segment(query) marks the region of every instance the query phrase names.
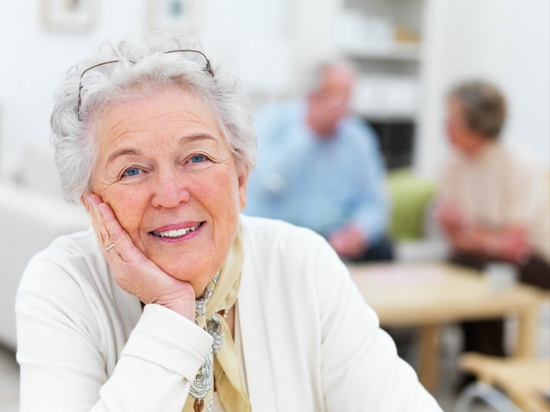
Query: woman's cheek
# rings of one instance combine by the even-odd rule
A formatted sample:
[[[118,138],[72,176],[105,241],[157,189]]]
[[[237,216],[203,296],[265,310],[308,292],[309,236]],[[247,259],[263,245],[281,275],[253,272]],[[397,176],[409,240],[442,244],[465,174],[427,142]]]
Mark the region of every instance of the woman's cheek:
[[[135,243],[139,238],[139,230],[146,208],[146,203],[144,197],[134,190],[123,188],[123,190],[119,190],[106,196],[104,202],[109,204],[113,210],[121,226],[130,236]]]

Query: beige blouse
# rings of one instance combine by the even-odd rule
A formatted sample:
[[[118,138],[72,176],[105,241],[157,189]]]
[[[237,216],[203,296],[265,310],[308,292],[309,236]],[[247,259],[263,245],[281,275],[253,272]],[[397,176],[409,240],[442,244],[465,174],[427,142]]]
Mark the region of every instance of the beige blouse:
[[[469,157],[454,152],[444,167],[441,185],[441,197],[456,206],[474,223],[496,228],[520,224],[528,230],[531,247],[540,256],[550,262],[550,214],[548,178],[543,170],[535,166],[534,162],[523,153],[507,148],[502,143],[491,143],[479,156]]]

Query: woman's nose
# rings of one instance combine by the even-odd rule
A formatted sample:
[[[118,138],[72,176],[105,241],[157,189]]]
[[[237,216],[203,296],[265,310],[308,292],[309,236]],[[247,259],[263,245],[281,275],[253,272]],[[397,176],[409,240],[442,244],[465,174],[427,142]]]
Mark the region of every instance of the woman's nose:
[[[158,173],[155,185],[154,194],[152,200],[153,206],[159,208],[172,208],[177,206],[181,203],[185,203],[189,201],[190,195],[187,189],[185,179],[180,176],[176,173],[172,171],[166,171]]]

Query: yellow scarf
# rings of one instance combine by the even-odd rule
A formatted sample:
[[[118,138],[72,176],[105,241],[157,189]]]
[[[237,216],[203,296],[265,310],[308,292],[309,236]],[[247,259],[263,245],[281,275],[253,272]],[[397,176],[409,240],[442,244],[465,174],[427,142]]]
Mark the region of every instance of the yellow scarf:
[[[205,357],[205,362],[201,367],[191,385],[190,391],[182,412],[211,412],[213,407],[214,385],[217,391],[220,401],[227,412],[250,412],[251,408],[249,400],[243,388],[235,346],[227,322],[221,313],[226,314],[235,303],[237,299],[244,257],[239,227],[238,232],[226,261],[222,269],[209,283],[201,298],[196,300],[196,324],[208,332],[214,339],[211,349]]]

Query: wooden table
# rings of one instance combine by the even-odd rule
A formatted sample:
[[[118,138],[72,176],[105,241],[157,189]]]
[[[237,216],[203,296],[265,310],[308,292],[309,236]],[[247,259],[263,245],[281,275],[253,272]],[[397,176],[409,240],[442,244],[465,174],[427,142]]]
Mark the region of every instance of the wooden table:
[[[420,326],[420,352],[419,379],[427,389],[433,392],[437,381],[438,354],[438,329],[441,324],[455,322],[497,318],[501,318],[513,313],[518,314],[518,328],[514,356],[523,358],[533,356],[535,348],[538,314],[544,295],[536,289],[522,285],[514,285],[502,293],[495,293],[486,280],[478,272],[444,263],[421,264],[349,265],[352,278],[371,307],[377,312],[382,326]]]

